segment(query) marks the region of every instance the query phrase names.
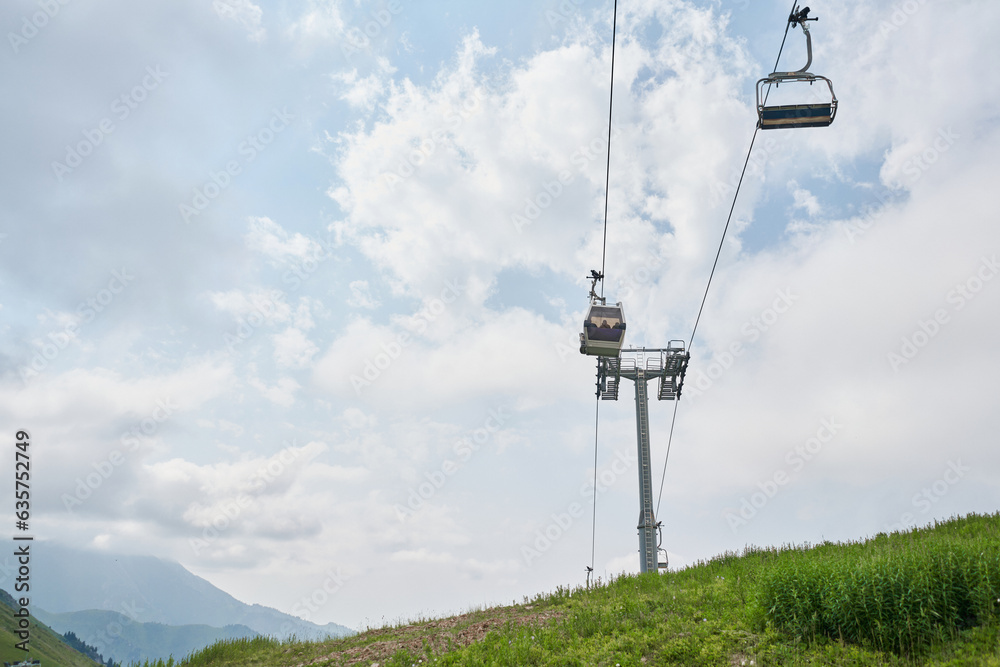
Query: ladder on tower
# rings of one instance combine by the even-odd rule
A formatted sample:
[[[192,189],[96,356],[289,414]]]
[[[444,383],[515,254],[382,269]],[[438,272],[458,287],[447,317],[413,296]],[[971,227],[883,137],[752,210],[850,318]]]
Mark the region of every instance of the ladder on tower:
[[[605,357],[600,359],[599,373],[602,379],[600,394],[601,400],[612,400],[617,401],[620,384],[621,361],[620,357]]]
[[[641,557],[644,561],[645,566],[640,570],[644,572],[657,571],[658,567],[656,545],[654,536],[655,524],[652,506],[652,492],[650,458],[650,447],[648,419],[648,403],[645,370],[639,369],[636,376],[637,431],[638,431],[640,454],[639,458],[640,472],[640,499],[641,505],[640,522],[637,527],[643,537],[642,541],[644,548]]]
[[[675,400],[679,399],[690,356],[685,350],[683,341],[671,341],[667,349],[661,353],[661,366],[658,396],[658,400]]]

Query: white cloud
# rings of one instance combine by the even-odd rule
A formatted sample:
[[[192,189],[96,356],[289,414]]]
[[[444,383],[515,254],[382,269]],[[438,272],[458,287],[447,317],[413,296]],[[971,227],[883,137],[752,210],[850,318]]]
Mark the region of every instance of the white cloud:
[[[300,389],[300,385],[292,378],[284,377],[278,379],[276,385],[269,387],[262,381],[258,378],[249,378],[248,384],[259,391],[263,397],[281,407],[288,408],[292,406],[295,402],[295,394]]]
[[[341,182],[330,194],[348,214],[340,230],[385,273],[393,289],[422,298],[434,292],[446,277],[474,285],[490,285],[502,269],[544,268],[573,279],[584,274],[601,258],[601,223],[607,127],[607,81],[611,61],[594,34],[583,32],[572,43],[538,54],[491,86],[480,69],[492,53],[475,33],[465,39],[456,61],[426,86],[393,81],[383,106],[387,117],[362,130],[341,133],[338,172]],[[635,42],[625,42],[618,60],[621,89],[636,91],[616,107],[619,132],[613,140],[611,212],[615,232],[609,236],[608,258],[618,268],[633,263],[637,247],[652,248],[673,258],[703,263],[702,243],[708,239],[715,212],[705,206],[714,184],[726,175],[744,138],[734,120],[753,112],[737,98],[739,77],[747,70],[747,59],[736,42],[719,35],[718,18],[680,4],[657,18],[670,32],[657,51],[646,51]],[[644,212],[646,203],[656,200],[655,217],[677,232],[662,238]],[[679,24],[699,26],[700,50],[686,49]],[[651,20],[645,8],[631,21]],[[483,289],[476,300],[490,295]]]
[[[223,419],[218,420],[218,422],[208,419],[200,418],[194,421],[197,427],[209,429],[217,429],[223,432],[228,432],[237,437],[241,436],[244,432],[244,427],[233,422]]]
[[[362,78],[358,72],[357,68],[347,71],[333,74],[332,78],[343,85],[344,91],[340,97],[354,107],[371,110],[379,98],[383,96],[387,86],[387,79],[396,69],[390,65],[389,61],[383,57],[377,57],[376,62],[377,70]]]
[[[399,328],[379,326],[365,319],[355,319],[346,327],[315,366],[313,381],[320,388],[342,398],[354,397],[400,408],[446,404],[451,401],[502,394],[515,397],[519,400],[544,404],[556,399],[567,382],[587,381],[590,364],[582,364],[574,333],[529,311],[514,309],[501,313],[486,312],[470,326],[442,315],[439,321],[424,324],[429,332],[424,335],[408,332],[403,319]],[[438,330],[430,340],[431,329]]]
[[[244,432],[244,428],[238,424],[222,419],[224,420],[219,420],[218,426],[221,431],[233,433],[237,437],[241,436]]]
[[[894,153],[926,149],[940,130],[952,127],[961,134],[991,117],[991,100],[1000,85],[1000,73],[968,66],[972,62],[1000,58],[1000,45],[994,37],[996,21],[1000,19],[1000,5],[966,2],[950,5],[920,2],[914,13],[901,13],[898,5],[852,2],[835,11],[827,11],[813,30],[815,56],[812,71],[832,77],[841,102],[834,130],[804,138],[810,146],[840,160],[887,146],[882,173],[883,182],[907,185],[911,181],[898,171],[903,160]],[[926,90],[940,91],[927,98]],[[906,104],[911,100],[921,100],[920,104]]]
[[[257,530],[271,531],[286,521],[290,510],[283,502],[290,496],[297,494],[295,487],[307,469],[316,465],[313,460],[328,449],[323,442],[310,442],[304,445],[287,444],[280,451],[269,456],[244,457],[238,461],[199,465],[183,459],[173,459],[144,466],[137,482],[171,500],[164,503],[168,511],[178,513],[174,517],[199,530],[214,526],[224,535],[229,528],[219,529],[221,517],[226,517],[225,526],[231,526],[232,537]],[[299,524],[300,529],[308,530],[313,518],[308,516],[306,524]],[[357,473],[348,473],[350,478],[356,478]]]
[[[160,403],[169,401],[179,411],[192,410],[226,391],[233,383],[233,368],[229,363],[210,358],[195,359],[173,373],[133,378],[102,368],[78,369],[56,375],[35,377],[26,387],[7,383],[0,385],[0,397],[8,411],[26,419],[39,419],[81,427],[85,425],[100,424],[122,417],[145,417],[157,409]]]
[[[292,368],[306,368],[319,349],[313,342],[309,340],[303,331],[294,327],[290,327],[273,336],[275,361],[279,368],[285,369]]]
[[[345,22],[342,16],[338,0],[310,0],[308,8],[288,30],[289,36],[304,47],[314,47],[320,43],[325,43],[328,48],[333,46],[334,41],[342,37],[345,30]]]
[[[350,283],[349,287],[351,294],[347,301],[348,304],[356,308],[373,309],[377,308],[382,304],[371,294],[371,290],[368,282],[364,280],[357,280]]]
[[[261,26],[263,12],[260,6],[255,4],[250,0],[213,0],[212,6],[218,16],[239,23],[247,32],[249,41],[262,42],[266,37],[266,30]]]
[[[348,428],[355,429],[372,428],[378,423],[375,415],[368,415],[358,408],[353,407],[345,409],[341,417]]]
[[[815,217],[821,212],[822,208],[816,196],[806,189],[799,187],[795,181],[791,181],[788,186],[792,193],[793,199],[793,207],[796,209],[803,209],[809,217]]]
[[[250,230],[245,237],[248,248],[267,256],[275,266],[291,260],[302,261],[315,258],[323,253],[323,247],[314,240],[299,233],[291,234],[271,219],[264,217],[250,218]]]
[[[294,316],[293,323],[295,327],[303,331],[308,331],[314,328],[315,324],[312,313],[314,309],[323,313],[324,308],[321,301],[307,297],[301,297]]]
[[[228,313],[239,319],[254,317],[256,327],[260,322],[279,323],[287,322],[291,315],[291,306],[285,302],[285,294],[278,290],[266,290],[260,289],[250,292],[239,289],[234,289],[226,292],[209,292],[208,296],[212,303],[219,311]]]

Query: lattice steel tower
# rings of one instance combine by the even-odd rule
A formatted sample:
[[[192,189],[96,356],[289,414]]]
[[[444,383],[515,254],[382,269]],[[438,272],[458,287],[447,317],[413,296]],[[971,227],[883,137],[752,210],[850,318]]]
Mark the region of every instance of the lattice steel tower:
[[[617,400],[622,378],[634,381],[635,390],[640,510],[638,525],[640,564],[640,572],[657,571],[668,566],[665,549],[661,549],[656,536],[661,524],[656,521],[653,507],[648,408],[648,380],[659,378],[657,400],[679,400],[690,355],[686,352],[683,341],[671,341],[666,349],[650,349],[644,348],[621,350],[617,357],[601,356],[598,360],[598,395],[601,400]],[[658,557],[660,550],[664,553],[662,562]]]

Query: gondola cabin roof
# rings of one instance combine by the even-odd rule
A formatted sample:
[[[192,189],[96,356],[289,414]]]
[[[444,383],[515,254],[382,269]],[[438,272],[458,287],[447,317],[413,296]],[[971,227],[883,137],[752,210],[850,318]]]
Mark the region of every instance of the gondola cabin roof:
[[[588,312],[587,321],[601,327],[602,321],[607,320],[609,325],[619,324],[624,321],[623,311],[620,304],[615,306],[597,305],[592,305]]]

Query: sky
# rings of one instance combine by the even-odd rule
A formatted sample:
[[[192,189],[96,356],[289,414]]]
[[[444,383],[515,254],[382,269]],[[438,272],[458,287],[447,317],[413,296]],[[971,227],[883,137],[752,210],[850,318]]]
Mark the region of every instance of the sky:
[[[354,628],[505,603],[584,581],[592,553],[600,577],[638,570],[635,416],[631,385],[600,407],[595,490],[595,360],[577,352],[591,269],[601,267],[613,3],[582,0],[494,3],[319,0],[151,0],[141,3],[14,0],[0,7],[0,120],[0,429],[11,454],[18,429],[31,433],[31,533],[76,547],[173,559],[243,601]],[[1000,232],[994,199],[1000,176],[1000,70],[1000,3],[964,0],[813,3],[814,72],[831,78],[841,106],[831,127],[759,132],[695,339],[690,336],[756,123],[754,83],[773,69],[789,8],[786,0],[623,0],[618,6],[604,294],[625,306],[628,345],[654,347],[685,340],[692,355],[661,492],[660,484],[673,403],[650,403],[654,487],[672,569],[746,546],[852,540],[971,512],[994,513],[1000,504],[1000,414],[994,380],[1000,373]],[[804,37],[790,30],[778,69],[798,69],[805,61]],[[780,88],[774,101],[807,102],[824,92],[804,84]],[[13,474],[0,478],[4,514],[14,534]]]

